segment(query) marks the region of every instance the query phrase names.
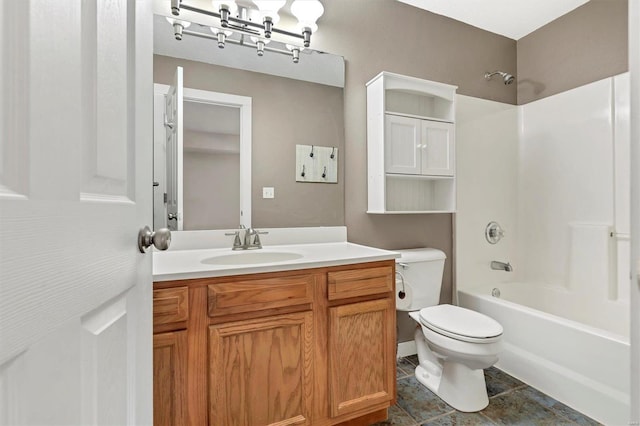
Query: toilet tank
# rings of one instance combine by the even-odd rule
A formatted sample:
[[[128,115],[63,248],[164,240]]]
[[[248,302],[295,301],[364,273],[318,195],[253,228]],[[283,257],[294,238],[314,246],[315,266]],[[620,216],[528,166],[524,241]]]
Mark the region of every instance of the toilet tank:
[[[440,250],[429,248],[419,248],[417,249],[393,250],[401,254],[400,258],[396,259],[396,291],[399,291],[401,284],[401,276],[404,278],[405,286],[409,287],[407,295],[411,297],[409,306],[402,309],[408,311],[418,310],[425,307],[434,306],[439,304],[443,273],[446,254]]]

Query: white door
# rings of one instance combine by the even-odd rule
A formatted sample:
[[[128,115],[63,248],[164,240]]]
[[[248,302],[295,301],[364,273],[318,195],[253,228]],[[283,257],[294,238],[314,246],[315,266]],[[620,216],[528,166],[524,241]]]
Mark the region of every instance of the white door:
[[[421,139],[422,137],[421,149],[422,153],[421,170],[421,174],[426,175],[432,175],[453,176],[455,171],[454,136],[454,125],[450,123],[422,120],[421,122],[422,128]]]
[[[0,1],[0,94],[0,406],[0,425],[124,425],[147,425],[152,423],[152,354],[151,253],[141,254],[137,247],[137,230],[151,222],[152,170],[152,20],[150,0],[93,0],[71,1],[47,0]]]
[[[385,117],[385,173],[411,174],[421,174],[421,121],[417,119],[387,114]]]
[[[165,96],[164,123],[165,128],[166,166],[166,199],[167,221],[170,230],[183,230],[183,117],[183,67],[177,67],[173,82]]]

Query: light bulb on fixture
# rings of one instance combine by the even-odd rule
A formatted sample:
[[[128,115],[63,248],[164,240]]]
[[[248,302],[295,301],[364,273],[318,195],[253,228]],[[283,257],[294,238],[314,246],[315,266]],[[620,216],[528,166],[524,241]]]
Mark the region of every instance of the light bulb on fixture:
[[[218,46],[221,49],[225,47],[225,43],[228,36],[232,36],[233,32],[228,30],[221,30],[217,28],[211,27],[211,31],[217,36]]]
[[[301,50],[304,50],[298,46],[291,45],[289,44],[285,44],[286,48],[292,53],[292,58],[294,63],[299,63],[300,55]]]
[[[180,4],[181,0],[171,0],[171,13],[176,16],[180,15],[179,14],[180,8]]]
[[[319,0],[295,0],[291,6],[291,11],[298,20],[298,24],[304,38],[304,46],[309,48],[311,33],[317,31],[318,27],[316,21],[324,14],[324,8],[322,4]]]
[[[271,37],[272,27],[278,23],[280,18],[278,12],[285,4],[287,0],[253,0],[253,2],[258,8],[262,17],[264,28],[264,35],[267,39]]]
[[[179,41],[182,40],[183,33],[183,29],[188,28],[191,24],[191,23],[187,21],[183,21],[167,17],[166,18],[167,22],[168,22],[173,26],[175,39]]]
[[[229,16],[234,14],[238,11],[238,7],[234,0],[212,0],[212,5],[214,9],[218,11],[220,15],[220,22],[222,27],[227,27],[228,25]]]
[[[257,52],[258,56],[262,56],[264,55],[264,51],[265,45],[266,45],[271,42],[270,41],[269,39],[264,39],[253,36],[250,36],[250,39],[256,44]]]

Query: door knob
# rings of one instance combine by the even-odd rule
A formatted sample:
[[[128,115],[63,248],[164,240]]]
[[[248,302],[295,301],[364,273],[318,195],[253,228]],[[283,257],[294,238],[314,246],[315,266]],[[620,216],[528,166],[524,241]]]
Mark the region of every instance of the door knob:
[[[145,228],[140,229],[138,236],[138,247],[141,253],[145,253],[147,248],[149,248],[152,244],[159,250],[166,250],[169,248],[171,241],[171,234],[170,230],[166,228],[162,228],[154,232],[147,226],[143,227]]]
[[[177,220],[177,213],[168,213],[168,220]]]

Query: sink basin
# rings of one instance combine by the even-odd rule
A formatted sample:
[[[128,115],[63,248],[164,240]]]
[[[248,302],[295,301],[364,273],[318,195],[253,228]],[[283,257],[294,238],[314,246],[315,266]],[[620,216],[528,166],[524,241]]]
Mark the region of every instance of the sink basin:
[[[211,257],[202,260],[200,263],[216,265],[238,265],[271,263],[287,261],[298,259],[303,257],[302,254],[290,252],[247,251],[245,252],[241,252]]]

